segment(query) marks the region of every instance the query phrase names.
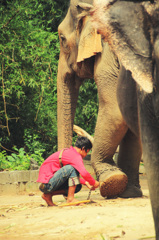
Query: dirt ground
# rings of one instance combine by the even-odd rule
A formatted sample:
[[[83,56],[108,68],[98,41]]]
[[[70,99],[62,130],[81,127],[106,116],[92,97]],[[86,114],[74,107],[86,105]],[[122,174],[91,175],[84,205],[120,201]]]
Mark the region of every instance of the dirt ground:
[[[47,207],[41,196],[41,192],[20,195],[4,196],[0,196],[0,240],[7,240],[63,240],[61,239],[70,240],[115,240],[121,239],[132,240],[143,239],[154,240],[155,235],[153,222],[146,177],[142,175],[140,177],[140,181],[144,195],[142,198],[130,199],[123,199],[119,198],[115,199],[105,199],[100,196],[99,190],[93,191],[91,194],[91,198],[92,202],[83,206]],[[76,194],[77,201],[86,200],[88,196],[89,190],[84,187],[80,192]],[[65,199],[61,196],[55,196],[53,201],[59,204],[64,203]]]

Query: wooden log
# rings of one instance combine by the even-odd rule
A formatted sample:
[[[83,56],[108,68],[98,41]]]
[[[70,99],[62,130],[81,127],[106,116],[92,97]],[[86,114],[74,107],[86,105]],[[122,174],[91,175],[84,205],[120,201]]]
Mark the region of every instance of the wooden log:
[[[66,203],[58,205],[60,207],[70,206],[74,206],[82,204],[89,203],[92,201],[90,200],[85,200],[81,201],[74,202],[68,203]]]

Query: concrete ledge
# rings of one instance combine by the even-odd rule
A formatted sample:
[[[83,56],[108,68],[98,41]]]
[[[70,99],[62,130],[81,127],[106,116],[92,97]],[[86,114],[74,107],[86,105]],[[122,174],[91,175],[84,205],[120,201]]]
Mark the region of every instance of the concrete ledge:
[[[0,195],[8,194],[12,194],[14,193],[16,194],[24,192],[37,191],[39,186],[39,182],[38,184],[36,181],[38,177],[39,170],[28,170],[24,171],[8,171],[0,172]]]

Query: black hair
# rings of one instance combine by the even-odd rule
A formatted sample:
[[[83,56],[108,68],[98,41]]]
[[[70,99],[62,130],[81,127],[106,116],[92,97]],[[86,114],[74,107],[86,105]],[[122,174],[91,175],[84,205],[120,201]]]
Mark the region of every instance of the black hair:
[[[75,146],[76,147],[81,148],[79,149],[83,149],[83,147],[86,152],[89,148],[89,151],[92,147],[92,143],[91,142],[87,137],[79,136],[76,141]]]

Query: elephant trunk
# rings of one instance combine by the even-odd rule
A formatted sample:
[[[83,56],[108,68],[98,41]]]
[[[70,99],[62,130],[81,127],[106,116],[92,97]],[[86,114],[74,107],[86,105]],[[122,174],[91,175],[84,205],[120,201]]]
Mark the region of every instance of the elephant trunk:
[[[156,66],[156,70],[155,68],[156,71],[154,75],[156,84],[157,86],[158,92],[159,90],[159,36],[157,36],[154,46],[154,54]]]
[[[67,63],[65,58],[64,55],[60,54],[58,69],[57,82],[57,107],[58,137],[58,150],[62,149],[63,148],[70,147],[72,144],[72,140],[73,124],[74,120],[75,112],[80,84],[78,83],[78,79],[74,72],[67,66]]]

